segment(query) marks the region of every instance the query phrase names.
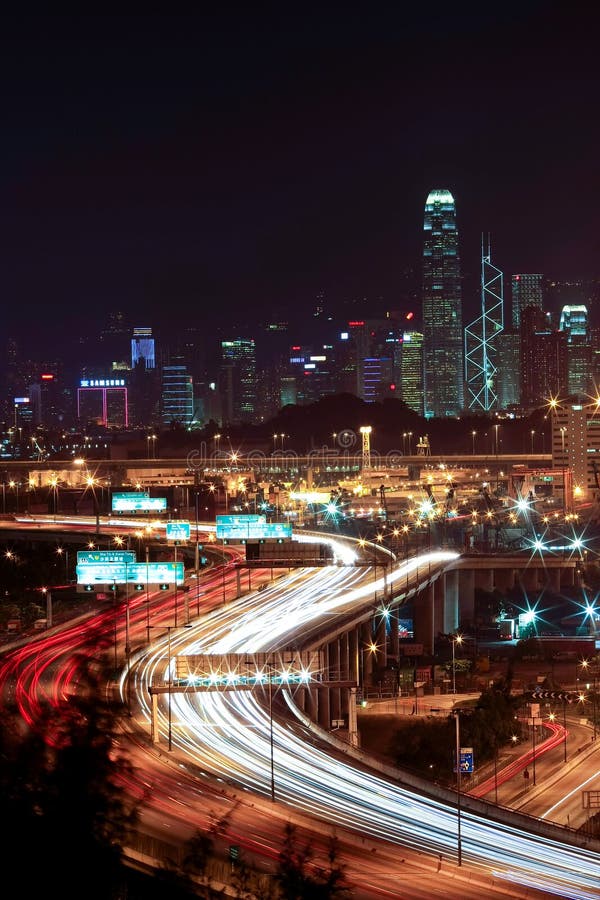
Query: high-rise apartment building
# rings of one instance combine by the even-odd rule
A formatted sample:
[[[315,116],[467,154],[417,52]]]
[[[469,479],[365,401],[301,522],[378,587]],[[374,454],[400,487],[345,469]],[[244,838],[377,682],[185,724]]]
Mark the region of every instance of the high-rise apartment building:
[[[543,309],[543,274],[514,274],[512,277],[512,322],[513,328],[517,329],[520,327],[522,310],[529,306],[533,306],[539,309]]]
[[[424,361],[424,414],[426,418],[436,417],[459,416],[464,407],[464,373],[461,278],[455,203],[451,192],[442,188],[430,191],[425,204],[423,258],[423,304],[422,308]]]

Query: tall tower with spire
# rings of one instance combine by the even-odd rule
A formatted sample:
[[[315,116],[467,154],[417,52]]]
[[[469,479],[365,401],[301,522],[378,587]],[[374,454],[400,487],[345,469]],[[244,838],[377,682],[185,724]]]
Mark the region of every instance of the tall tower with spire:
[[[452,194],[447,189],[435,189],[430,192],[426,200],[424,218],[422,318],[423,322],[424,400],[424,414],[426,418],[460,416],[464,407],[464,366],[462,312],[462,293],[455,203]]]

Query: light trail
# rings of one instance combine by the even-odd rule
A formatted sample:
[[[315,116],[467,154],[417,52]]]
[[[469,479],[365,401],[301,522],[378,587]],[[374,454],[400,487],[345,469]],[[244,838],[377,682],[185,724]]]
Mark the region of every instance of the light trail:
[[[457,815],[455,807],[368,771],[327,749],[327,736],[296,707],[290,688],[276,689],[295,717],[292,723],[267,715],[267,692],[253,691],[172,692],[173,743],[189,760],[232,784],[269,796],[271,785],[271,727],[273,731],[273,766],[276,800],[335,826],[452,859],[457,850]],[[280,588],[274,586],[264,595],[251,596],[213,613],[196,624],[190,634],[172,636],[172,653],[267,652],[320,616],[361,607],[372,593],[374,584],[352,569],[317,570],[309,580],[299,575]],[[543,891],[548,895],[576,900],[597,900],[600,896],[600,861],[596,853],[464,810],[461,814],[463,859],[508,884]],[[166,681],[164,643],[146,660],[139,661],[135,688],[149,718],[147,698],[152,681],[162,671]],[[412,560],[392,574],[401,579],[430,567],[432,576],[457,554],[433,553]],[[161,709],[160,731],[165,732],[165,717]]]

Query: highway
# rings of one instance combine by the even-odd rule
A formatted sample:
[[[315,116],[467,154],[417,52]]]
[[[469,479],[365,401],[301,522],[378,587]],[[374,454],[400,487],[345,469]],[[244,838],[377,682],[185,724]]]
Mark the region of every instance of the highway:
[[[463,867],[456,866],[458,816],[454,804],[434,799],[371,770],[367,764],[344,754],[330,736],[316,728],[295,706],[293,687],[279,686],[270,716],[266,689],[173,692],[170,696],[173,754],[164,754],[169,719],[166,693],[160,699],[161,748],[150,745],[150,685],[169,682],[168,664],[178,654],[273,651],[326,619],[363,604],[374,591],[370,568],[336,567],[297,571],[254,594],[217,603],[221,586],[218,572],[211,573],[213,598],[202,604],[209,611],[190,627],[159,635],[169,622],[168,598],[153,598],[153,644],[137,641],[130,668],[134,704],[123,737],[133,749],[141,780],[128,788],[147,798],[148,820],[174,831],[177,818],[181,831],[210,820],[206,802],[222,807],[230,796],[236,797],[235,814],[248,851],[273,859],[282,822],[293,819],[322,839],[333,833],[341,839],[343,855],[357,897],[388,897],[477,896],[600,898],[600,864],[597,853],[524,831],[463,809],[460,816]],[[41,672],[53,667],[51,696],[58,705],[77,684],[71,654],[90,645],[94,630],[110,644],[115,615],[108,610],[89,621],[40,640],[33,651],[22,648],[3,662],[0,679],[3,692],[14,690],[25,716],[34,722]],[[446,564],[452,555],[433,552],[399,566],[394,577],[410,580]],[[142,600],[131,603],[131,635],[141,636],[148,624]],[[127,700],[127,667],[123,668],[119,684],[123,700]],[[212,588],[201,585],[205,601]],[[202,797],[202,810],[191,800]],[[125,638],[119,625],[119,642]]]

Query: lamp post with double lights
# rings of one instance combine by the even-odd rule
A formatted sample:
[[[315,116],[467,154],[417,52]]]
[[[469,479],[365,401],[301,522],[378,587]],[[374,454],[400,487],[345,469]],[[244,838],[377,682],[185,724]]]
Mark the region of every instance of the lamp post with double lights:
[[[167,631],[167,648],[168,654],[167,659],[168,671],[167,676],[168,692],[168,750],[172,752],[172,685],[173,687],[172,671],[171,636],[171,632],[176,629],[185,628],[189,629],[194,626],[190,625],[177,626],[168,624],[166,625],[160,625],[150,626],[150,628],[159,628]]]

